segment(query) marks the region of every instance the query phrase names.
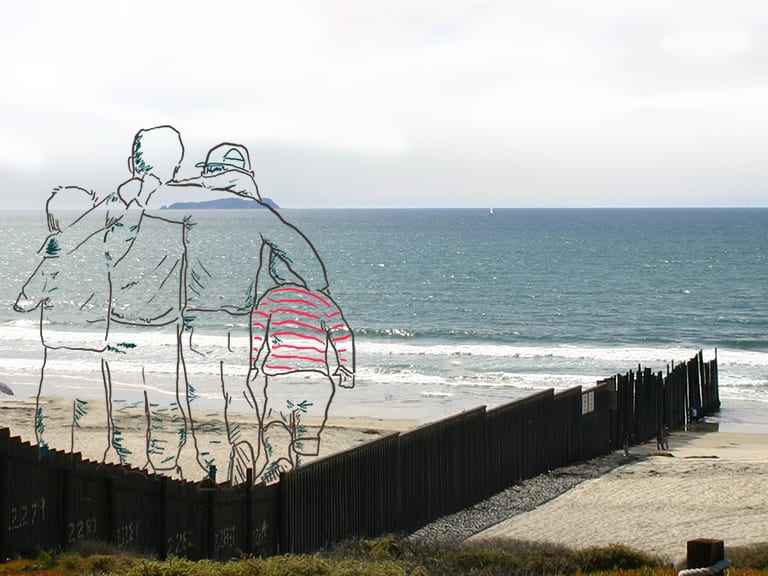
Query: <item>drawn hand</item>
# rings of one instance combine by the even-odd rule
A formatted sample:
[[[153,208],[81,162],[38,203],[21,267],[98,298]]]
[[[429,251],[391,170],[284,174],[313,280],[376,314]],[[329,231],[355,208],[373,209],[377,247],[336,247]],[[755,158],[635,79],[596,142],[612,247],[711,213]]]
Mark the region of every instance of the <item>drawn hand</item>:
[[[13,310],[18,313],[24,313],[29,312],[37,308],[38,303],[34,302],[22,291],[18,296],[13,306]]]
[[[193,222],[191,216],[185,216],[183,219],[183,224],[186,231],[190,231],[196,224],[196,222]]]
[[[339,366],[333,375],[337,378],[337,384],[341,387],[350,389],[354,388],[355,384],[355,375],[344,366]]]
[[[246,198],[261,199],[258,189],[252,174],[243,171],[235,170],[229,170],[211,175],[204,175],[200,179],[204,187],[213,190],[217,190],[226,191]]]

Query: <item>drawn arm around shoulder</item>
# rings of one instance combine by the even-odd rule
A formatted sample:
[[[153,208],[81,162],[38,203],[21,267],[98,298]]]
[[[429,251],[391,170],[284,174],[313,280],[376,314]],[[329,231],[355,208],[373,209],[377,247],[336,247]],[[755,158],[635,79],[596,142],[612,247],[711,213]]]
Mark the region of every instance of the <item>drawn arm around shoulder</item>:
[[[256,200],[261,200],[258,187],[252,174],[243,171],[232,169],[212,175],[201,176],[180,180],[168,182],[166,186],[175,187],[203,188],[208,190],[226,192],[245,198]]]
[[[104,236],[104,247],[113,267],[118,265],[129,253],[139,233],[144,215],[144,210],[133,204],[126,208],[119,207],[114,212],[108,213]]]
[[[327,291],[329,285],[325,266],[317,250],[307,237],[294,225],[285,220],[272,206],[259,202],[276,221],[261,235],[263,241],[268,244],[274,256],[280,259],[287,269],[310,290]]]

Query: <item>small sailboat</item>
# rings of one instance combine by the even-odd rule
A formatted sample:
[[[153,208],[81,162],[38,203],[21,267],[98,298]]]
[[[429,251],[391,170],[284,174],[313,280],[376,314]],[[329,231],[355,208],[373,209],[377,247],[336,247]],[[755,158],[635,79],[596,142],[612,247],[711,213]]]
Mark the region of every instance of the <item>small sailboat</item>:
[[[494,210],[495,209],[491,208],[489,210],[489,216],[493,216],[495,215]]]

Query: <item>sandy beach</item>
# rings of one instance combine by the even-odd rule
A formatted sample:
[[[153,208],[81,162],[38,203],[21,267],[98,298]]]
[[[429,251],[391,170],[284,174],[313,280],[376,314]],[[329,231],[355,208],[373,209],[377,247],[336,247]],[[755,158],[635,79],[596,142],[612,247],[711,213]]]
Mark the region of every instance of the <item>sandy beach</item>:
[[[603,458],[561,469],[509,489],[524,494],[498,495],[501,500],[512,498],[514,502],[495,516],[499,523],[489,527],[463,520],[463,524],[477,526],[462,538],[481,529],[470,540],[505,538],[559,543],[577,548],[597,545],[624,544],[678,561],[684,557],[686,540],[704,537],[724,539],[728,547],[768,541],[768,507],[768,434],[763,433],[757,412],[739,426],[712,423],[700,425],[695,431],[672,433],[669,453],[658,454],[654,443],[632,448],[628,463],[620,452]],[[195,435],[188,438],[178,460],[186,479],[197,480],[205,475],[196,460],[195,444],[217,463],[219,481],[225,481],[229,450],[223,413],[213,408],[200,411],[195,420]],[[362,444],[387,433],[407,430],[417,425],[415,420],[362,417],[330,417],[323,432],[320,453],[315,457],[303,457],[303,463]],[[146,466],[146,416],[143,407],[135,404],[117,404],[112,417],[123,432],[125,445],[130,451],[129,464],[141,468]],[[94,402],[75,431],[74,449],[85,458],[102,461],[107,441],[105,410]],[[53,448],[69,450],[71,442],[72,401],[59,398],[45,401],[46,427],[44,436]],[[0,425],[32,443],[35,439],[35,400],[4,400],[0,405]],[[171,416],[155,415],[155,438],[166,438],[171,446],[177,439]],[[229,416],[229,427],[238,426],[247,434],[257,430],[255,416],[233,411]],[[318,421],[308,418],[304,424],[310,429],[318,427]],[[564,485],[549,497],[552,482]],[[274,451],[282,453],[286,446],[276,442]],[[106,460],[116,462],[118,457],[111,451]],[[495,506],[493,499],[476,507]]]
[[[330,417],[322,434],[319,455],[302,457],[303,463],[347,449],[372,440],[384,434],[406,430],[417,425],[417,421],[358,417]],[[199,480],[205,475],[198,465],[194,446],[196,442],[200,451],[208,451],[220,471],[216,478],[220,482],[226,480],[226,464],[230,455],[222,411],[210,409],[195,417],[195,437],[189,436],[178,461],[186,480]],[[131,451],[127,461],[131,466],[142,468],[146,465],[146,416],[142,406],[128,405],[114,408],[113,417],[122,430],[124,446]],[[74,451],[81,453],[84,459],[103,461],[107,443],[107,435],[105,411],[101,405],[89,405],[88,414],[81,419],[79,428],[75,430]],[[46,417],[44,436],[51,448],[69,451],[71,447],[72,400],[48,399],[43,406]],[[6,427],[26,441],[35,443],[35,406],[34,399],[0,401],[0,427]],[[236,412],[229,414],[230,429],[238,424],[244,436],[254,437],[257,427],[255,415]],[[162,419],[154,426],[158,431],[154,436],[159,439],[167,439],[170,446],[177,444],[176,431],[167,417],[165,423]],[[287,443],[287,437],[276,436],[275,453],[283,454]],[[320,422],[308,417],[304,423],[311,432]],[[118,462],[118,456],[111,450],[105,459],[109,462]],[[153,456],[152,461],[157,465],[162,456]]]
[[[686,541],[695,538],[722,538],[728,547],[768,541],[768,493],[766,481],[768,477],[768,434],[729,432],[682,432],[671,435],[669,455],[656,455],[655,444],[633,448],[632,452],[645,456],[639,461],[622,466],[601,477],[587,481],[533,511],[513,517],[474,536],[472,540],[506,538],[553,542],[575,547],[615,544],[623,544],[664,556],[675,561],[684,558]]]

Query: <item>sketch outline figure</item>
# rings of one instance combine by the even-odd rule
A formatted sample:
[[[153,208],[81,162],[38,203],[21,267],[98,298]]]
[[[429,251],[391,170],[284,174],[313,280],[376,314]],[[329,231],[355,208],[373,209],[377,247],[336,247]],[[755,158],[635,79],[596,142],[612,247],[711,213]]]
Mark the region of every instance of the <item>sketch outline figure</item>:
[[[99,258],[103,250],[99,236],[107,227],[106,221],[97,222],[87,234],[79,234],[75,228],[90,213],[101,204],[94,192],[78,186],[62,186],[53,189],[46,202],[46,222],[49,232],[36,253],[41,259],[22,287],[13,306],[14,310],[21,313],[38,312],[39,336],[43,354],[37,391],[35,397],[35,420],[34,427],[36,442],[43,447],[49,446],[45,436],[45,418],[41,397],[45,382],[49,350],[76,351],[95,354],[97,363],[107,346],[110,300],[108,281],[106,275],[88,286],[91,290],[89,295],[75,304],[85,317],[85,322],[91,326],[102,325],[103,329],[97,332],[91,340],[76,343],[56,339],[56,334],[46,327],[56,319],[57,310],[73,299],[75,295],[68,290],[75,281],[73,274],[78,274],[71,264],[72,254],[76,251],[90,258]],[[85,208],[82,213],[65,221],[60,211],[59,204],[64,197]]]
[[[311,289],[322,291],[328,289],[329,284],[325,265],[318,251],[306,235],[297,227],[288,221],[274,208],[263,200],[254,179],[247,147],[237,143],[223,142],[210,149],[204,162],[197,163],[196,167],[202,168],[201,176],[169,182],[168,186],[172,188],[187,187],[197,187],[228,192],[254,201],[279,224],[266,231],[258,231],[263,245],[272,251],[268,259],[273,262],[279,260],[281,267],[287,271],[291,280]],[[248,282],[249,288],[247,297],[239,301],[221,304],[218,297],[214,298],[205,293],[210,284],[207,280],[223,274],[203,265],[197,258],[191,258],[190,273],[195,276],[189,283],[191,293],[187,307],[188,313],[222,312],[235,316],[248,316],[258,297],[258,289],[255,282]],[[286,246],[292,246],[296,252],[292,253],[286,252]],[[263,255],[259,267],[263,266],[264,259]],[[260,275],[256,269],[254,275]]]
[[[197,321],[207,316],[220,320],[242,317],[248,343],[252,342],[251,316],[262,295],[275,288],[291,286],[330,302],[326,266],[308,237],[267,203],[263,203],[252,172],[250,154],[246,146],[225,141],[209,149],[199,177],[177,179],[185,151],[180,132],[168,124],[140,130],[134,135],[127,164],[131,176],[103,197],[82,186],[55,187],[46,203],[46,223],[49,233],[38,250],[40,261],[24,283],[13,307],[17,312],[38,312],[43,356],[35,408],[35,436],[41,447],[46,447],[46,420],[40,399],[46,387],[46,365],[51,351],[71,351],[92,354],[103,391],[107,435],[103,461],[113,452],[122,463],[144,451],[144,468],[153,472],[171,472],[184,476],[179,463],[183,449],[191,441],[199,467],[206,473],[216,464],[200,446],[192,406],[197,396],[185,356],[189,351],[218,364],[227,441],[230,446],[229,477],[244,479],[248,468],[255,470],[265,444],[264,429],[249,430],[229,421],[230,388],[253,409],[259,405],[248,380],[258,373],[251,361],[251,345],[240,360],[247,372],[228,384],[225,361],[196,350],[193,338],[200,325],[204,330],[218,324]],[[266,224],[253,231],[253,239],[260,248],[249,256],[253,264],[234,271],[217,266],[228,254],[213,254],[207,262],[205,251],[196,252],[194,227],[198,224],[189,216],[159,214],[150,210],[171,190],[192,196],[201,189],[237,195],[261,204]],[[137,343],[115,340],[113,327],[138,332],[174,326],[176,355],[175,400],[166,408],[150,401],[148,379],[154,377],[135,364]],[[46,326],[46,317],[57,314],[69,300],[64,292],[76,285],[83,292],[76,262],[88,261],[97,264],[91,287],[75,301],[77,321],[90,328],[88,340],[59,342]],[[314,447],[302,447],[314,439],[303,437],[302,415],[309,412],[313,403],[297,398],[288,419],[294,439],[289,446],[292,464],[297,464],[300,455],[318,452],[319,432]],[[118,425],[116,416],[143,405],[141,447],[135,453],[126,446],[124,429]],[[116,408],[113,390],[126,373],[126,365],[135,380],[131,387],[143,390],[143,400]],[[323,370],[333,389],[325,408],[325,420],[337,384],[354,384],[354,349],[349,370],[346,364]],[[216,280],[239,281],[241,298],[228,300],[216,292]],[[71,448],[81,419],[87,414],[87,403],[75,402],[69,434]],[[172,442],[155,435],[170,410],[178,439]],[[61,201],[79,206],[74,218],[66,218],[59,208]],[[230,331],[225,330],[227,352],[235,358]],[[161,246],[149,245],[159,229],[165,239]],[[154,236],[145,232],[154,227]]]
[[[185,153],[180,133],[169,124],[138,130],[133,139],[127,163],[131,177],[119,185],[114,196],[116,208],[121,214],[111,225],[105,236],[105,255],[108,261],[112,296],[110,322],[125,327],[137,327],[149,329],[175,325],[178,333],[183,312],[183,303],[180,293],[186,256],[184,241],[185,222],[146,214],[151,198],[163,185],[176,177]],[[170,237],[177,236],[176,252],[168,259],[169,251],[157,262],[144,262],[142,268],[150,268],[156,274],[145,279],[143,269],[133,270],[127,256],[141,247],[142,229],[153,224],[167,228]],[[105,385],[108,434],[110,441],[104,456],[112,449],[123,462],[132,452],[124,446],[124,437],[114,418],[113,386],[114,380],[109,360],[105,360]],[[154,470],[177,471],[179,458],[186,441],[186,433],[180,433],[175,453],[164,459],[166,466],[151,464]],[[144,291],[152,295],[143,301],[144,308],[130,313],[122,306],[130,295]],[[177,367],[177,385],[175,411],[180,413],[180,420],[186,429],[188,419],[180,399]],[[112,362],[132,362],[129,352],[125,357],[116,356]],[[168,279],[174,276],[179,278],[178,284],[170,283],[167,289],[162,293]],[[146,449],[147,463],[159,451]],[[141,383],[147,391],[143,365],[140,369]],[[133,374],[138,375],[139,368],[134,367]],[[163,277],[158,285],[156,277]],[[177,356],[183,352],[177,348]]]
[[[256,408],[263,452],[267,460],[256,476],[261,476],[276,464],[284,464],[282,471],[296,465],[301,456],[318,456],[321,438],[337,388],[354,388],[356,353],[353,333],[338,304],[326,292],[314,291],[295,284],[280,284],[261,295],[251,315],[251,354],[248,391]],[[276,395],[276,388],[291,386],[290,376],[295,374],[321,376],[317,386],[328,385],[327,402],[315,407],[305,400],[291,399],[286,390]],[[270,441],[270,430],[276,427],[281,428],[290,435],[287,455],[275,458]],[[301,419],[311,411],[319,413],[321,419],[316,433],[311,434]],[[274,400],[279,396],[284,402]],[[260,391],[257,397],[254,388]]]
[[[163,183],[163,179],[172,179],[176,174],[184,153],[179,132],[166,125],[138,131],[134,137],[128,163],[131,177],[118,186],[115,191],[100,198],[91,190],[78,186],[66,186],[54,188],[46,203],[46,221],[50,233],[38,252],[43,258],[22,287],[13,309],[20,312],[40,311],[40,336],[43,352],[41,375],[36,398],[36,438],[40,444],[45,444],[42,434],[44,427],[40,398],[45,384],[45,373],[49,350],[67,350],[94,353],[100,364],[105,398],[107,444],[103,460],[113,448],[123,463],[129,453],[121,444],[121,432],[114,426],[111,397],[111,373],[107,352],[123,354],[134,345],[127,343],[110,343],[110,326],[123,321],[112,306],[119,297],[120,284],[114,281],[121,261],[131,249],[140,229],[146,202]],[[97,337],[87,342],[56,342],[46,328],[46,316],[52,314],[73,296],[66,291],[78,287],[82,293],[83,280],[76,265],[77,259],[84,255],[85,259],[100,262],[96,267],[95,278],[82,303],[76,302],[82,325],[88,326],[91,334],[98,327]],[[64,222],[58,211],[58,205],[63,196],[71,206],[73,198],[81,201],[77,206],[82,209],[74,218]],[[155,161],[169,154],[171,158],[170,164]]]
[[[224,330],[211,325],[232,324],[238,317],[246,328],[240,335],[244,339],[250,338],[249,318],[259,294],[279,282],[290,281],[316,290],[328,290],[327,270],[317,250],[305,234],[262,199],[254,178],[247,147],[233,142],[223,142],[209,149],[205,161],[195,165],[202,170],[200,176],[168,182],[168,189],[188,188],[184,196],[193,196],[195,188],[215,189],[253,200],[262,208],[262,226],[253,234],[260,244],[257,265],[233,272],[227,259],[208,254],[204,262],[197,250],[194,228],[190,234],[188,253],[187,286],[185,314],[186,348],[194,353],[197,360],[205,359],[219,374],[227,408],[233,396],[241,398],[241,394],[227,394],[227,389],[245,393],[247,383],[245,376],[235,377],[234,383],[228,369],[232,365],[240,365],[247,373],[249,349],[242,358],[237,353],[221,356],[195,345],[195,341],[202,334],[223,344],[218,348],[232,352],[230,344],[235,328]],[[242,430],[235,441],[230,441],[231,450],[242,457],[239,469],[256,468],[261,453],[259,431]],[[193,415],[196,385],[188,381],[187,412],[190,416],[190,431],[199,466],[205,473],[211,464],[207,455],[210,451],[198,431]],[[216,289],[222,278],[226,279],[228,288],[237,285],[233,292],[242,295],[239,299],[222,300]],[[246,403],[251,404],[252,400],[245,394]]]

